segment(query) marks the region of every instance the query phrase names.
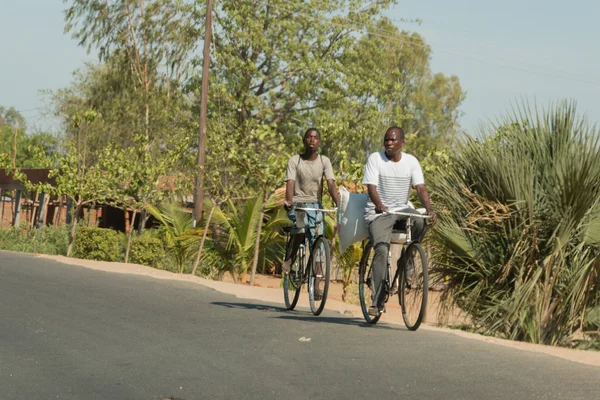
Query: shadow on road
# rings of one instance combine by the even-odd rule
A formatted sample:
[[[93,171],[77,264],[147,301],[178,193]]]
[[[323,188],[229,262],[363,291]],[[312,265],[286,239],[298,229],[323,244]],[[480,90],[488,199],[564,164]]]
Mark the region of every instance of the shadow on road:
[[[283,307],[262,305],[261,304],[234,302],[211,302],[211,304],[228,308],[255,310],[263,311],[276,312],[284,314],[273,318],[285,320],[293,320],[306,322],[323,323],[355,326],[363,328],[399,331],[408,331],[405,329],[384,324],[380,324],[372,325],[367,323],[361,318],[356,318],[340,316],[341,317],[319,316],[314,316],[308,312],[296,311],[289,311]]]
[[[366,323],[363,319],[346,317],[338,317],[316,316],[309,315],[305,316],[301,315],[283,315],[275,318],[286,320],[293,320],[309,322],[348,325],[356,326],[362,328],[386,330],[401,331],[405,331],[405,329],[382,324],[377,324],[373,325]]]
[[[245,303],[221,302],[211,302],[211,304],[222,306],[227,308],[248,309],[264,311],[270,311],[283,312],[287,310],[282,307],[272,306],[268,306],[259,304]]]

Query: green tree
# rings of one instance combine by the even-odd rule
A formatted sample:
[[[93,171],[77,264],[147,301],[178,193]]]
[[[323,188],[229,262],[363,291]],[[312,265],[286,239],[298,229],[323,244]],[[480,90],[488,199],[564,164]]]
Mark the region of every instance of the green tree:
[[[456,76],[447,77],[442,74],[432,74],[429,64],[431,49],[420,35],[398,30],[389,20],[382,18],[374,25],[350,48],[345,52],[342,64],[344,68],[341,78],[343,84],[336,94],[341,98],[327,102],[315,112],[315,122],[325,130],[323,147],[325,152],[329,153],[334,163],[341,165],[350,177],[356,175],[357,169],[354,163],[358,160],[362,163],[370,152],[378,150],[381,146],[381,139],[386,129],[393,124],[401,126],[409,135],[408,150],[421,158],[442,145],[447,146],[458,130],[459,107],[464,99],[465,95]]]
[[[27,126],[26,121],[22,114],[13,107],[7,108],[0,106],[0,126],[16,126],[17,124],[23,129]]]
[[[87,205],[98,202],[107,203],[119,197],[121,193],[123,182],[127,182],[127,171],[118,168],[119,163],[115,163],[115,158],[119,155],[113,148],[108,147],[98,154],[96,163],[88,168],[82,166],[80,156],[76,149],[72,147],[67,152],[59,158],[57,167],[50,170],[49,177],[54,179],[54,183],[44,183],[32,184],[19,169],[13,171],[15,178],[21,181],[30,191],[48,193],[49,195],[66,196],[73,202],[73,218],[69,234],[67,256],[71,255],[73,243],[82,209]]]
[[[65,14],[65,30],[90,51],[95,49],[104,65],[93,67],[84,74],[80,85],[85,92],[77,97],[89,108],[99,112],[112,139],[121,138],[125,146],[133,141],[136,134],[144,134],[151,145],[146,151],[159,151],[173,136],[173,130],[177,130],[174,121],[181,120],[178,103],[180,99],[180,85],[188,70],[190,55],[197,45],[196,22],[198,18],[196,7],[188,2],[175,2],[168,0],[122,0],[110,2],[99,0],[71,0]],[[70,93],[58,93],[62,107],[68,109],[74,102],[69,102]],[[95,140],[104,140],[100,134]]]

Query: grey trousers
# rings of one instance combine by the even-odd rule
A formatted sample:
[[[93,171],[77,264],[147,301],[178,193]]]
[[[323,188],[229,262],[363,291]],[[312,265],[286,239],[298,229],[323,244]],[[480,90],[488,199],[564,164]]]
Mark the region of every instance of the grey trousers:
[[[372,306],[382,308],[384,302],[385,294],[383,286],[388,260],[388,254],[390,246],[392,231],[395,225],[408,217],[399,215],[385,214],[377,217],[368,225],[370,241],[373,245],[374,251],[374,256],[372,262],[372,279],[373,291]],[[412,218],[411,240],[421,242],[425,234],[427,227],[423,218]],[[413,209],[407,209],[401,211],[408,213],[419,215],[417,211]]]

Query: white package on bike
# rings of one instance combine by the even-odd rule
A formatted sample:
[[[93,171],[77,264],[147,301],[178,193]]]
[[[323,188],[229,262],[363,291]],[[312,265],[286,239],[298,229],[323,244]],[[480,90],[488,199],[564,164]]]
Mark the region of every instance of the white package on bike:
[[[350,193],[343,185],[340,189],[339,215],[338,218],[339,228],[338,232],[340,252],[343,252],[354,243],[359,242],[369,237],[368,229],[364,218],[365,208],[367,201],[367,194]]]

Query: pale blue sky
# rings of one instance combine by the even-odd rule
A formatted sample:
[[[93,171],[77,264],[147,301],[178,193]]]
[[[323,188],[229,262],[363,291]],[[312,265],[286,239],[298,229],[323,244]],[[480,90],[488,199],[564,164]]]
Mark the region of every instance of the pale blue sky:
[[[544,105],[553,100],[568,98],[577,99],[579,111],[587,113],[592,121],[600,121],[600,105],[597,98],[600,93],[600,54],[597,42],[600,37],[600,2],[589,0],[553,1],[531,0],[475,1],[461,0],[400,0],[399,4],[385,14],[402,29],[413,30],[422,34],[433,49],[432,70],[457,75],[468,97],[462,107],[464,113],[461,122],[465,129],[472,131],[480,121],[500,115],[514,102],[526,98]],[[68,86],[72,78],[72,72],[82,65],[84,61],[93,59],[68,36],[63,34],[63,10],[65,6],[61,0],[0,0],[0,105],[13,106],[19,110],[29,110],[44,106],[39,89],[56,89]],[[30,124],[48,126],[38,110],[23,112]],[[420,18],[424,22],[420,25],[399,22],[403,18]]]

